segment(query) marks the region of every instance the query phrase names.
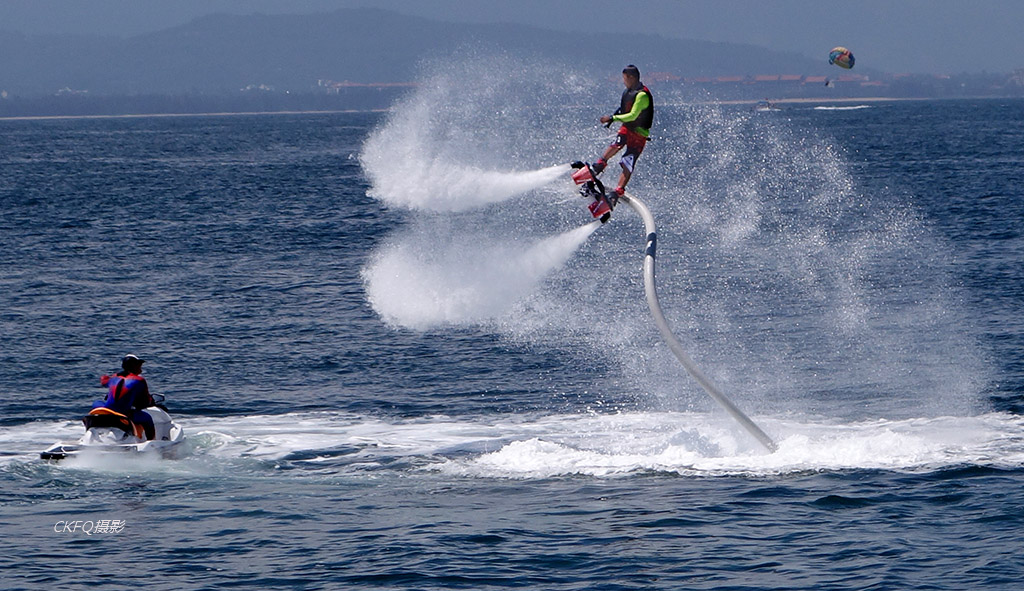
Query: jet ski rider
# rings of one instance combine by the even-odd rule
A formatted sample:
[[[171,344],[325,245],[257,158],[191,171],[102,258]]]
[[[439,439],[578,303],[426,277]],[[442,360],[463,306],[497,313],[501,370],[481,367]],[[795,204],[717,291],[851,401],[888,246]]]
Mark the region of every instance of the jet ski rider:
[[[149,391],[147,381],[141,376],[143,360],[133,354],[126,354],[121,361],[122,370],[113,376],[105,375],[101,376],[100,381],[102,386],[108,387],[108,394],[105,400],[94,402],[93,409],[103,407],[125,416],[138,425],[144,428],[147,440],[153,440],[155,436],[155,427],[152,417],[141,410],[156,405]]]
[[[648,140],[653,119],[654,107],[651,91],[640,80],[640,72],[635,65],[630,64],[622,70],[623,82],[626,88],[621,97],[619,108],[612,116],[605,115],[600,118],[601,123],[608,125],[614,122],[622,123],[615,141],[607,147],[603,155],[593,166],[594,171],[599,174],[605,169],[608,160],[625,146],[626,150],[619,161],[622,170],[615,193],[615,201],[623,195],[636,163]]]

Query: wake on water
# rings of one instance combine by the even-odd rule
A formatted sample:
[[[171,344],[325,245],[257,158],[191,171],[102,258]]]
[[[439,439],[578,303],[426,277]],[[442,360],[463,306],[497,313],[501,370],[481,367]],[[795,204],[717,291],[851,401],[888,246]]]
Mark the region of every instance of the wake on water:
[[[855,105],[851,106],[815,106],[813,110],[824,111],[850,111],[867,109],[872,108],[870,105]]]
[[[533,479],[575,475],[603,477],[649,472],[707,476],[740,475],[765,476],[854,469],[930,471],[967,465],[1013,468],[1024,466],[1024,442],[1020,438],[1024,418],[1005,414],[901,420],[876,419],[847,423],[798,421],[791,418],[763,418],[763,427],[778,435],[778,450],[768,456],[727,418],[689,412],[625,412],[614,414],[585,413],[457,419],[442,416],[390,421],[340,413],[300,413],[262,416],[184,419],[180,422],[189,435],[188,450],[180,460],[169,462],[153,457],[126,458],[95,455],[62,462],[58,469],[120,474],[144,472],[217,477],[281,473],[280,468],[295,468],[317,476],[403,473],[413,472],[465,477]],[[57,433],[69,439],[80,433],[81,423],[37,422],[3,431],[0,442],[8,455],[0,463],[0,470],[21,470]]]

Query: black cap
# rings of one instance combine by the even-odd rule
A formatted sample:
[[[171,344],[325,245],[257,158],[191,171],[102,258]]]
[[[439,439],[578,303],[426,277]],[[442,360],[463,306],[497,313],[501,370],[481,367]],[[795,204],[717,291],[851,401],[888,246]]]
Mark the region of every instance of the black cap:
[[[127,354],[122,358],[121,362],[122,368],[126,368],[130,366],[140,366],[146,361],[133,354]]]

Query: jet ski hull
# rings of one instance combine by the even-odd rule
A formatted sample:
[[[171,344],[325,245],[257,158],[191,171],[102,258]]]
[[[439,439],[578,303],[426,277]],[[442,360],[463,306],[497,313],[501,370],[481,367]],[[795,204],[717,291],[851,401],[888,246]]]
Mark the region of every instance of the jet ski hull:
[[[136,443],[97,445],[84,444],[80,442],[58,442],[40,453],[40,459],[57,461],[71,457],[89,454],[105,453],[150,454],[157,454],[163,458],[177,458],[184,438],[178,441],[151,441]]]
[[[156,439],[152,440],[141,439],[116,428],[106,427],[95,427],[88,429],[80,440],[73,442],[57,442],[39,454],[42,460],[57,461],[87,454],[153,454],[171,459],[178,456],[185,438],[183,431],[162,408],[154,407],[145,410],[153,418],[155,429]]]

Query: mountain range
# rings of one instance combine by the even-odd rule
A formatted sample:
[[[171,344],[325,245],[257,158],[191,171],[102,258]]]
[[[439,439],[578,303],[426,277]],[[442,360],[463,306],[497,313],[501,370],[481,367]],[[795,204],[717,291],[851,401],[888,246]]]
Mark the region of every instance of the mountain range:
[[[214,15],[202,17],[180,26],[127,38],[92,36],[36,36],[0,31],[0,91],[26,97],[51,95],[61,90],[99,95],[170,95],[231,93],[247,87],[273,88],[276,92],[310,92],[320,80],[348,81],[356,84],[415,82],[419,65],[423,60],[461,62],[469,52],[492,52],[565,64],[580,70],[613,76],[627,63],[636,63],[644,72],[665,72],[682,77],[771,74],[824,74],[834,71],[825,61],[748,45],[677,39],[651,35],[559,32],[537,26],[447,23],[375,9],[361,8],[311,15]]]

